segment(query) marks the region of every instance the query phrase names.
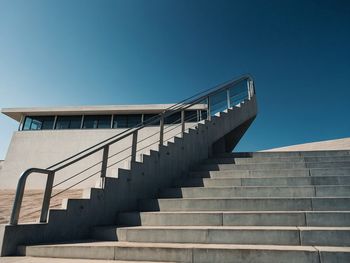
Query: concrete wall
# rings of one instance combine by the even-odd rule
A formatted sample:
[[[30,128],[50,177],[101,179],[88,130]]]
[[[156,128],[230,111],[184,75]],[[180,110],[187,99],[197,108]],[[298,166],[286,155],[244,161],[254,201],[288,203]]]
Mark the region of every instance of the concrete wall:
[[[6,157],[0,177],[0,189],[15,189],[19,178],[22,172],[31,167],[46,168],[70,156],[117,134],[124,131],[126,129],[96,129],[86,130],[82,129],[80,130],[53,130],[31,131],[22,131],[14,132]],[[157,134],[160,128],[155,126],[142,129],[138,135],[139,149],[145,148],[137,153],[140,154],[148,154],[151,149],[155,150],[158,146],[159,134]],[[95,163],[100,162],[103,154],[99,152],[85,160],[64,169],[55,175],[55,182],[59,182]],[[46,176],[38,174],[33,174],[28,178],[27,189],[43,189],[45,185]],[[131,137],[123,140],[111,146],[109,153],[109,157],[131,145]],[[102,165],[97,165],[68,183],[60,185],[59,188],[64,188],[75,183],[88,175],[98,171]],[[165,141],[181,131],[178,125],[165,125]],[[126,160],[113,166],[107,172],[107,176],[116,177],[118,168],[127,168],[129,157]],[[93,187],[100,174],[97,175],[86,181],[76,186],[75,188]],[[130,155],[130,149],[122,153],[110,158],[109,165]],[[198,123],[187,123],[186,128],[192,127]],[[148,138],[151,134],[156,134]]]
[[[138,210],[138,199],[155,197],[160,188],[169,187],[175,178],[187,175],[191,167],[201,162],[212,154],[212,145],[233,130],[250,120],[255,118],[257,111],[255,97],[238,107],[229,110],[225,113],[221,113],[219,117],[213,117],[212,120],[199,125],[197,129],[192,129],[182,138],[175,138],[174,143],[170,143],[166,146],[161,146],[158,151],[151,151],[149,155],[144,156],[142,162],[132,162],[130,170],[119,169],[118,178],[107,178],[105,188],[101,189],[93,188],[86,192],[85,199],[69,199],[64,205],[65,210],[50,210],[48,224],[30,224],[14,226],[6,225],[0,225],[0,247],[2,256],[16,254],[16,247],[20,244],[29,244],[75,240],[89,238],[92,226],[114,224],[117,212]]]
[[[3,165],[4,160],[0,160],[0,175],[1,177],[1,173]]]

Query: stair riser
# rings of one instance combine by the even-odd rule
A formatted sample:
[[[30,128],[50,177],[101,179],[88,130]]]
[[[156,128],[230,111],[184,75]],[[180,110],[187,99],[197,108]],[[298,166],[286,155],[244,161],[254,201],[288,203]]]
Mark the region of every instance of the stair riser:
[[[148,200],[140,201],[140,211],[346,211],[350,210],[350,199],[346,198],[320,198],[311,200],[311,198],[283,199],[271,199],[265,198],[267,199],[170,199]]]
[[[265,157],[263,158],[270,157],[285,157],[283,158],[290,157],[331,157],[346,156],[350,156],[350,151],[346,150],[342,151],[309,151],[299,152],[295,151],[285,152],[262,152],[240,153],[233,153],[223,154],[223,157],[241,158],[242,157]]]
[[[194,172],[190,173],[190,176],[196,178],[220,178],[224,177],[235,178],[270,177],[290,177],[321,176],[350,176],[350,168],[342,168],[340,169],[306,169],[296,170],[292,169],[270,170],[236,170],[214,171],[210,171]]]
[[[91,247],[57,248],[49,250],[45,248],[36,249],[32,247],[27,250],[27,256],[34,256],[56,257],[71,258],[75,258],[78,253],[79,258],[92,259],[100,259],[95,256],[101,254],[105,255],[103,259],[127,260],[168,261],[190,263],[211,263],[215,262],[226,263],[241,263],[239,262],[266,263],[276,262],[283,263],[320,263],[319,259],[321,258],[322,262],[350,262],[350,253],[334,253],[320,252],[320,256],[316,250],[303,251],[293,250],[284,250],[240,249],[217,249],[213,248],[209,249],[205,248],[175,248],[167,247],[163,248],[141,247],[117,247],[113,248],[100,246],[96,249]]]
[[[337,156],[335,157],[292,157],[288,158],[284,157],[264,157],[242,158],[212,158],[205,161],[205,164],[241,164],[274,163],[301,163],[324,162],[341,162],[343,161],[350,162],[350,156]]]
[[[187,213],[183,214],[179,213],[123,213],[118,215],[118,225],[140,226],[138,225],[147,226],[350,226],[350,213],[300,213],[285,213],[277,212],[275,213]]]
[[[175,187],[213,187],[246,186],[292,186],[333,185],[350,185],[350,176],[335,176],[313,177],[307,176],[309,177],[294,177],[290,178],[286,177],[266,178],[222,178],[218,179],[202,178],[195,178],[186,180],[182,180],[177,183],[173,183]]]
[[[165,190],[160,193],[159,197],[162,198],[220,198],[243,197],[350,197],[350,186],[319,186],[315,187],[309,186],[311,187],[236,187],[226,188],[222,187],[218,188],[174,188]]]
[[[237,170],[265,170],[286,169],[304,169],[311,168],[309,169],[316,168],[342,168],[346,167],[350,168],[350,162],[327,162],[325,163],[276,163],[254,164],[219,164],[203,165],[197,168],[200,171],[214,171]]]
[[[275,230],[271,229],[267,230],[238,230],[226,229],[222,230],[216,229],[146,229],[126,229],[120,228],[116,230],[117,232],[118,241],[139,242],[172,243],[192,243],[215,244],[244,244],[267,245],[307,245],[338,246],[345,246],[350,245],[350,231],[340,230],[342,231],[328,230],[329,231],[313,230],[302,231],[296,230]]]
[[[241,179],[242,186],[272,186],[277,185],[292,186],[296,186],[319,185],[350,185],[350,176],[338,176],[318,177],[314,177],[310,177],[290,178],[260,178],[254,179],[256,178],[247,179],[245,178]]]

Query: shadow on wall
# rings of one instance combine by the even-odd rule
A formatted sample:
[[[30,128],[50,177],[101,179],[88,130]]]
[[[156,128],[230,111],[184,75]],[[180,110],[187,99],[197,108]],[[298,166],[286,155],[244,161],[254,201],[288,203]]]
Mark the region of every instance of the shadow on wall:
[[[4,160],[0,160],[0,173],[1,175],[1,171]]]

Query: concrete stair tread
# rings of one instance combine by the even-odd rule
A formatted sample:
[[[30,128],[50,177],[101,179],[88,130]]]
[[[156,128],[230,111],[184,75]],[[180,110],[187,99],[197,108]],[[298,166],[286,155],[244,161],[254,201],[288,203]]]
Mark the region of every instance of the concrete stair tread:
[[[181,197],[183,198],[164,198],[146,199],[149,200],[160,200],[165,201],[184,200],[263,200],[267,199],[282,200],[291,200],[289,199],[296,200],[303,200],[308,199],[306,200],[313,199],[349,199],[350,202],[350,197],[342,197],[336,196],[338,197],[234,197],[224,198],[220,197],[216,198],[217,197],[211,197],[187,198]]]
[[[280,176],[282,177],[275,176],[271,177],[267,176],[253,176],[248,178],[246,177],[234,177],[236,178],[221,176],[222,177],[208,178],[202,178],[200,179],[207,180],[220,180],[239,179],[251,180],[258,179],[280,179],[280,178],[284,179],[287,177],[288,179],[292,179],[311,178],[326,178],[345,177],[350,177],[350,173],[349,175],[345,175],[327,176],[329,175],[323,176]],[[217,172],[216,170],[215,172]]]
[[[257,165],[268,165],[273,164],[271,165],[288,164],[306,164],[325,163],[350,163],[350,158],[346,160],[322,161],[306,161],[302,160],[293,162],[281,162],[277,161],[273,162],[258,162],[240,163],[204,163],[199,166],[216,165],[228,165],[228,166],[232,165],[236,166]]]
[[[227,163],[221,164],[201,164],[198,168],[219,166],[226,167],[232,167],[232,169],[237,169],[241,168],[246,169],[251,166],[273,166],[271,167],[278,166],[290,166],[297,165],[301,166],[300,169],[302,168],[309,169],[318,169],[329,168],[327,167],[312,167],[314,165],[320,164],[320,163],[324,165],[331,164],[339,165],[339,169],[341,167],[349,167],[350,165],[350,160],[346,160],[348,161],[336,161],[316,162],[265,162],[255,163],[237,164],[233,163],[225,164]],[[283,168],[286,169],[294,169],[292,168]],[[309,168],[310,165],[312,168]]]
[[[37,257],[33,257],[25,256],[19,257],[15,256],[17,257],[1,257],[0,262],[3,263],[45,263],[49,262],[52,263],[71,263],[69,262],[76,263],[172,263],[174,262],[166,261],[138,261],[116,260],[105,260],[97,259],[99,260],[87,259],[65,258],[53,258]]]
[[[338,188],[345,187],[350,187],[350,185],[306,185],[286,186],[264,186],[266,185],[259,186],[261,185],[254,186],[248,185],[250,186],[209,186],[189,187],[181,187],[165,188],[163,191],[170,189],[188,189],[186,190],[195,189],[231,189],[240,188],[244,189],[245,188],[249,189],[258,188],[287,188],[285,189],[292,188],[317,188],[336,187],[340,187]]]
[[[210,229],[217,230],[290,230],[311,231],[315,230],[320,231],[350,231],[350,227],[320,227],[298,226],[142,226],[122,227],[118,227],[112,226],[109,228],[130,229],[146,229],[153,230],[151,229],[158,230],[166,229],[179,230],[177,229],[186,230],[212,230]]]
[[[242,164],[265,163],[269,162],[274,163],[282,163],[284,162],[288,163],[292,163],[319,162],[340,161],[344,161],[350,160],[350,156],[348,155],[344,155],[342,156],[335,156],[331,157],[327,156],[315,156],[301,157],[303,156],[295,157],[287,157],[283,156],[279,157],[250,157],[246,158],[238,157],[215,157],[215,156],[206,160],[203,164],[220,164],[231,163],[233,164],[237,162],[244,161]]]
[[[265,213],[270,213],[274,214],[283,213],[292,213],[290,214],[302,213],[300,214],[309,213],[350,213],[350,209],[349,211],[341,210],[343,211],[287,211],[289,210],[283,211],[258,211],[260,210],[252,211],[254,210],[246,211],[229,211],[221,210],[213,211],[215,210],[209,211],[204,210],[202,211],[181,211],[177,212],[171,211],[152,211],[142,212],[138,211],[130,212],[124,212],[120,214],[136,214],[140,213],[145,214],[203,214],[201,213],[208,214],[216,214],[220,213],[227,214],[249,214],[260,213],[258,214]]]
[[[216,157],[223,157],[244,158],[250,158],[259,156],[270,156],[268,157],[274,156],[297,157],[295,156],[302,157],[309,157],[330,156],[349,156],[350,154],[350,150],[305,150],[303,151],[272,151],[250,152],[236,152],[217,154]]]
[[[246,169],[240,170],[236,169],[216,170],[208,170],[194,171],[190,172],[190,177],[193,178],[248,178],[252,178],[259,177],[257,178],[284,177],[303,177],[307,176],[311,177],[318,176],[350,176],[350,167],[342,168],[308,168],[298,169],[294,168],[286,169],[278,168],[280,169]]]
[[[32,245],[27,247],[45,248],[52,247],[95,247],[97,246],[102,247],[133,247],[137,248],[139,247],[162,248],[185,248],[192,249],[196,248],[209,249],[233,249],[256,250],[270,250],[309,251],[318,251],[345,252],[350,253],[350,247],[342,247],[320,246],[301,246],[279,245],[263,245],[241,244],[214,244],[192,243],[164,243],[142,242],[136,242],[114,241],[93,241],[95,242],[72,243],[44,245]]]

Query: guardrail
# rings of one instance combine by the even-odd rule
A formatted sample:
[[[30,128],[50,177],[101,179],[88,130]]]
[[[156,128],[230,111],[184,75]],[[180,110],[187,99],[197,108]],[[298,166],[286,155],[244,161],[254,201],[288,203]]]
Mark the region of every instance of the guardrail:
[[[195,105],[199,104],[206,105],[206,116],[197,120],[196,124],[200,121],[205,119],[210,120],[212,116],[219,112],[236,105],[240,103],[246,99],[250,99],[255,93],[253,78],[247,74],[240,77],[209,89],[194,95],[168,108],[158,115],[144,122],[126,130],[65,159],[45,169],[37,168],[30,168],[23,172],[18,183],[12,212],[9,224],[14,225],[18,224],[24,191],[27,178],[33,173],[47,174],[47,179],[41,211],[40,222],[43,223],[47,222],[47,217],[50,205],[51,198],[60,194],[99,173],[100,173],[101,187],[104,188],[107,169],[111,166],[126,160],[130,158],[131,162],[135,162],[137,152],[146,148],[149,146],[138,149],[138,145],[141,141],[137,140],[139,131],[156,123],[159,123],[159,130],[151,136],[158,135],[159,139],[150,145],[157,143],[160,145],[164,145],[164,134],[172,130],[181,126],[181,133],[183,137],[186,122],[192,121],[194,117],[185,118],[185,110]],[[66,179],[54,185],[55,173],[88,157],[98,152],[102,152],[102,160],[78,172]],[[65,189],[52,196],[53,188],[63,184],[73,179],[99,164],[102,166],[98,171]],[[131,137],[131,145],[110,156],[109,154],[110,146],[128,137]],[[167,131],[164,124],[164,119],[180,112],[180,119],[175,120],[173,124],[181,123]],[[123,153],[131,149],[131,153],[109,166],[107,161],[113,156]],[[147,140],[150,136],[142,140],[143,141]],[[180,134],[177,134],[170,138],[172,138]]]

